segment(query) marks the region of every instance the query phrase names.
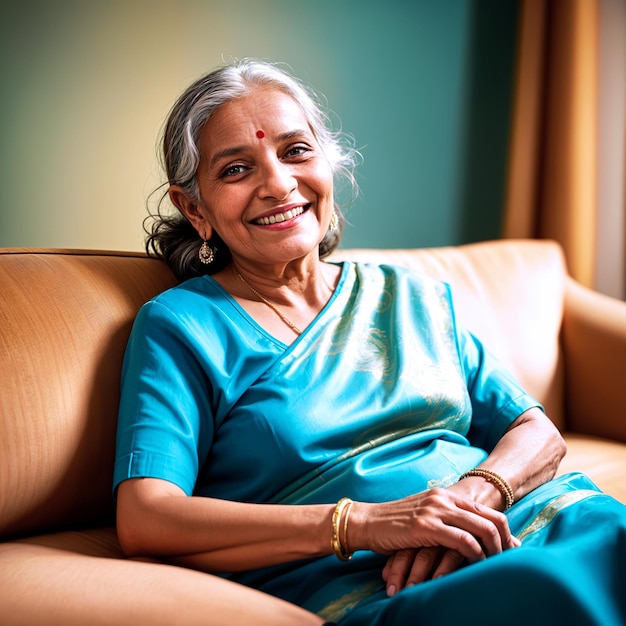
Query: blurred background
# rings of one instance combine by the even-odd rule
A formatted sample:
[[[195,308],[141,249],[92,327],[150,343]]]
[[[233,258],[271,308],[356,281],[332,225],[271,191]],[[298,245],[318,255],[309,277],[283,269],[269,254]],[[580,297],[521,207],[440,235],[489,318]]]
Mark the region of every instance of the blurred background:
[[[596,33],[626,15],[625,0],[337,0],[64,0],[46,1],[24,0],[5,6],[0,31],[0,184],[0,247],[44,247],[142,250],[147,197],[163,181],[156,156],[157,142],[165,116],[182,90],[198,76],[233,58],[250,56],[287,63],[295,74],[326,96],[338,126],[353,136],[364,157],[357,176],[362,193],[349,210],[343,247],[406,247],[452,245],[507,236],[554,236],[554,232],[511,226],[511,174],[511,153],[528,132],[514,126],[519,109],[519,47],[527,9],[542,6],[545,22],[527,48],[541,50],[550,24],[564,22],[550,14],[552,4],[583,7],[582,21],[588,22],[584,7],[594,5]],[[621,137],[621,187],[616,182],[609,202],[620,202],[605,228],[610,238],[618,230],[623,244],[625,124],[622,117],[610,130]],[[624,109],[626,82],[611,74],[612,106]],[[604,263],[622,268],[613,281],[623,287],[623,258],[612,255]],[[536,204],[537,185],[524,180],[516,184],[532,192],[529,203]],[[626,67],[624,35],[612,34],[625,58],[618,72]],[[546,128],[535,125],[533,137],[543,137]],[[593,178],[594,203],[602,185]],[[536,84],[547,81],[542,73]]]
[[[3,193],[0,223],[0,246],[43,246],[142,250],[146,196],[162,181],[155,154],[157,138],[167,112],[181,91],[195,78],[232,58],[250,56],[287,63],[296,75],[323,93],[342,128],[353,136],[364,157],[359,171],[360,197],[349,210],[344,245],[392,247],[447,244],[499,235],[510,110],[517,9],[517,0],[241,0],[233,2],[207,0],[56,0],[52,3],[27,1],[5,6],[0,39],[2,78],[0,169]]]

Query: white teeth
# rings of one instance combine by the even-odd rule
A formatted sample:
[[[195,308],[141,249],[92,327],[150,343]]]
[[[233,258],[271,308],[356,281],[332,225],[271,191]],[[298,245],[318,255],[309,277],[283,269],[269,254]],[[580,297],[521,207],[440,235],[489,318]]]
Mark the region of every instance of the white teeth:
[[[304,211],[304,206],[300,206],[293,209],[291,209],[283,213],[272,215],[268,217],[262,217],[254,221],[260,225],[268,225],[285,221],[293,218],[303,213]]]

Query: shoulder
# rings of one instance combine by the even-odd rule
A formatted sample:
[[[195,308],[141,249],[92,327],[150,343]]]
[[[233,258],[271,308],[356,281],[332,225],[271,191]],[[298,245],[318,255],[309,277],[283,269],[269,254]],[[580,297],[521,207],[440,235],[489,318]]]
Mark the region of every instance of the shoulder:
[[[158,294],[152,298],[141,307],[138,317],[161,317],[175,319],[187,319],[193,317],[207,308],[214,308],[223,297],[219,286],[208,275],[187,280]]]
[[[162,305],[171,308],[175,310],[184,306],[188,300],[194,301],[200,299],[209,298],[217,294],[220,289],[215,281],[208,276],[201,276],[186,280],[154,296],[148,303],[153,303],[157,302]]]
[[[449,285],[433,278],[397,265],[360,263],[352,263],[351,269],[354,277],[351,302],[353,310],[363,315],[384,315],[396,320],[402,325],[412,325],[423,329],[431,327],[443,329],[447,332],[454,329],[456,316]]]
[[[360,289],[372,289],[378,286],[388,288],[393,288],[397,295],[406,294],[434,294],[450,299],[450,286],[444,282],[402,266],[387,264],[380,264],[357,262],[352,262],[351,264],[357,276]]]
[[[187,280],[157,295],[143,305],[139,310],[133,325],[133,337],[142,336],[163,342],[167,336],[176,343],[196,342],[201,338],[206,341],[216,342],[224,332],[224,326],[233,316],[229,314],[229,309],[232,305],[217,283],[207,276]]]

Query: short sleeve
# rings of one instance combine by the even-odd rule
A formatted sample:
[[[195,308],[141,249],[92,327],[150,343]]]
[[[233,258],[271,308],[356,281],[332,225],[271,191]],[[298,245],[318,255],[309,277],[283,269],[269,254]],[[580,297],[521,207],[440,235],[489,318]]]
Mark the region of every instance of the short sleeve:
[[[207,454],[213,438],[213,421],[211,417],[209,382],[194,349],[183,321],[178,318],[165,306],[155,300],[143,306],[136,318],[126,350],[122,372],[121,391],[114,476],[114,491],[123,480],[141,477],[159,478],[177,484],[188,496],[193,492],[202,458]]]
[[[457,338],[462,365],[465,374],[472,407],[472,419],[468,437],[470,444],[491,451],[510,424],[525,411],[534,407],[542,408],[540,403],[523,389],[514,378],[484,346],[481,341],[466,329],[457,328]]]

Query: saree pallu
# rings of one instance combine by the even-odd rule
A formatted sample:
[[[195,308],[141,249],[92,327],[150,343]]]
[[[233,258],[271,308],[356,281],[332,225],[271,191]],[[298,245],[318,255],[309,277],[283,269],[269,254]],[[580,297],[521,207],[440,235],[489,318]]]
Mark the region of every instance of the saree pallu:
[[[270,336],[210,276],[190,280],[156,298],[142,308],[134,325],[124,362],[114,486],[129,478],[147,476],[170,481],[192,495],[251,502],[292,504],[333,503],[343,497],[372,502],[393,500],[434,487],[446,487],[484,459],[508,427],[523,411],[538,405],[499,365],[477,339],[457,323],[449,287],[396,268],[344,263],[335,293],[316,319],[290,347]],[[600,624],[611,626],[624,623],[624,579],[626,508],[600,492],[582,476],[574,475],[544,485],[516,504],[508,513],[512,530],[523,538],[523,546],[386,598],[381,572],[387,558],[368,552],[357,553],[351,561],[342,564],[334,556],[229,575],[232,579],[286,599],[346,626],[433,624]]]

